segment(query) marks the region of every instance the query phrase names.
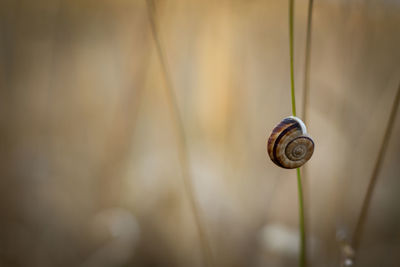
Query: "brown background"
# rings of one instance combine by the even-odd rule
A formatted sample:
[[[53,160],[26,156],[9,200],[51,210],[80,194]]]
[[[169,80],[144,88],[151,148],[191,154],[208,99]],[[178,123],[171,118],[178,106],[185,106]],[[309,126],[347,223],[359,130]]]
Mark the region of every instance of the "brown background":
[[[199,241],[188,199],[183,186],[177,151],[178,142],[166,96],[165,85],[150,29],[145,1],[133,0],[99,1],[1,0],[0,9],[0,266],[202,266]],[[297,185],[294,171],[279,169],[267,158],[265,142],[274,125],[291,113],[290,94],[287,1],[195,0],[155,0],[161,41],[166,54],[187,138],[192,179],[217,266],[297,266]],[[340,245],[336,237],[337,231],[350,239],[383,135],[400,76],[400,4],[395,1],[374,1],[316,0],[314,9],[307,127],[316,144],[316,150],[308,165],[308,175],[305,179],[310,263],[314,266],[338,266],[340,259]],[[372,203],[371,210],[360,250],[356,252],[361,266],[398,266],[400,259],[400,164],[400,117],[395,123]],[[295,74],[298,114],[302,114],[302,103],[307,0],[298,0],[295,12]]]

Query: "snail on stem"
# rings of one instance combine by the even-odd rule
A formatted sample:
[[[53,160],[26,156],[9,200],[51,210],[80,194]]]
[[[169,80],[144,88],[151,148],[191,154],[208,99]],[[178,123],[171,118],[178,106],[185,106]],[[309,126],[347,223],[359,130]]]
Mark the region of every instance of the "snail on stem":
[[[283,119],[273,130],[268,140],[267,146],[269,155],[272,161],[277,165],[283,168],[290,169],[297,168],[305,164],[312,156],[314,149],[314,143],[307,133],[305,124],[297,117],[291,116]]]

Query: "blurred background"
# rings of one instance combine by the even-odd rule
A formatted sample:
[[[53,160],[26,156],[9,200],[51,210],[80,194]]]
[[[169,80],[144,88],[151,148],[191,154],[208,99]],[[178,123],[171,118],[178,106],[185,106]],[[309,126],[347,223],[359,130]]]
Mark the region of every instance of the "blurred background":
[[[199,237],[183,180],[178,150],[180,144],[169,105],[162,71],[150,26],[146,2],[141,0],[35,0],[1,0],[0,9],[0,266],[46,267],[51,266],[204,266]],[[186,136],[191,179],[206,233],[217,267],[262,266],[297,266],[298,249],[298,215],[296,171],[277,168],[269,159],[266,152],[266,141],[271,130],[282,118],[291,114],[289,68],[288,1],[268,0],[156,0],[156,21],[168,64]],[[314,155],[307,165],[307,174],[304,178],[306,201],[308,252],[310,266],[339,266],[341,259],[341,241],[351,238],[382,139],[400,77],[400,2],[392,0],[376,1],[316,0],[314,7],[307,127],[316,144]],[[400,118],[397,117],[375,190],[368,219],[360,248],[356,253],[360,266],[398,266],[400,259]],[[298,113],[302,114],[305,42],[308,0],[297,0],[295,8],[295,76]]]

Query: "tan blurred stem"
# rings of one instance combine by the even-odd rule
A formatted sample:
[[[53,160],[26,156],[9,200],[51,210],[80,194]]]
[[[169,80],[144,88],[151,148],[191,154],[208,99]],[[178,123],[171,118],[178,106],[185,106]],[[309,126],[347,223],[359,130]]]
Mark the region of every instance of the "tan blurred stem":
[[[303,114],[303,118],[302,118],[305,124],[307,125],[308,114],[307,113],[308,98],[309,92],[309,83],[310,71],[311,49],[312,24],[313,3],[314,1],[313,0],[309,0],[308,10],[307,21],[306,42],[305,55],[304,76],[303,95],[303,108],[302,106]]]
[[[392,131],[393,127],[395,121],[400,99],[400,83],[397,91],[391,110],[383,138],[373,171],[371,175],[366,194],[365,195],[361,209],[353,235],[352,242],[353,248],[356,252],[359,247],[361,239],[362,239],[365,225],[368,218],[368,214],[370,206],[371,201],[381,167],[387,148]]]
[[[189,165],[187,144],[182,119],[178,107],[175,92],[164,51],[162,48],[155,19],[156,12],[155,5],[153,0],[146,0],[149,20],[156,47],[157,52],[161,66],[166,86],[165,86],[167,98],[170,109],[172,115],[173,125],[176,132],[178,144],[178,155],[181,167],[184,187],[188,197],[193,213],[198,232],[205,265],[210,267],[214,267],[212,253],[209,241],[206,235],[205,227],[203,223],[198,204],[194,194],[194,190],[189,169]]]
[[[308,125],[308,109],[309,87],[310,72],[311,50],[312,23],[313,5],[314,0],[309,0],[308,6],[307,17],[307,23],[306,38],[305,51],[304,74],[303,94],[302,109],[303,114],[302,119],[305,124]],[[301,168],[303,181],[304,199],[304,205],[309,208],[309,195],[307,192],[309,191],[309,187],[308,174],[309,174],[307,164]],[[305,223],[305,231],[308,232],[309,230],[309,217],[306,209],[304,217]]]

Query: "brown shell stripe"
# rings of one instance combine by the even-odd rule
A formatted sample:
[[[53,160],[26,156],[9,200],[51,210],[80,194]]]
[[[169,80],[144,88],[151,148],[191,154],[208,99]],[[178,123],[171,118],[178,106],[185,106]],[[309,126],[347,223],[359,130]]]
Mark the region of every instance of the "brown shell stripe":
[[[285,168],[282,164],[277,158],[277,151],[280,145],[280,140],[286,135],[290,132],[294,130],[301,130],[301,127],[297,121],[289,118],[283,120],[273,131],[279,133],[278,137],[275,140],[274,145],[273,143],[272,160],[279,166]]]

